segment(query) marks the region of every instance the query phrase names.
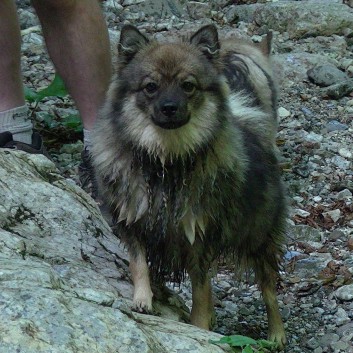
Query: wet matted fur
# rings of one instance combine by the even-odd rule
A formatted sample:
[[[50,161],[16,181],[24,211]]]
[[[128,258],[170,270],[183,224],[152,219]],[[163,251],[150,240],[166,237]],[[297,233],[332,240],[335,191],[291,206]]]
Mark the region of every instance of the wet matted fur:
[[[152,294],[149,279],[164,280],[168,279],[181,280],[186,270],[192,281],[193,306],[190,321],[196,325],[208,329],[214,316],[209,271],[212,262],[221,255],[230,256],[237,265],[253,268],[262,291],[267,310],[269,323],[269,338],[275,340],[281,347],[286,341],[275,292],[275,285],[282,249],[285,218],[285,205],[281,180],[274,147],[277,123],[276,91],[269,62],[270,36],[259,45],[237,40],[219,41],[215,26],[205,26],[192,35],[189,42],[169,43],[162,44],[148,39],[133,26],[124,26],[121,34],[116,72],[94,132],[93,159],[101,195],[110,208],[113,217],[115,233],[127,244],[131,260],[130,267],[135,288],[134,304],[138,310],[151,310]]]

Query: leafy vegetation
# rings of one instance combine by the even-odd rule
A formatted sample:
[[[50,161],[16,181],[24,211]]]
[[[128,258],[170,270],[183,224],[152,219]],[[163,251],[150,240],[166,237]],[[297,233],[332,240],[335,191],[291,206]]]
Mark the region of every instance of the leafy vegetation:
[[[45,125],[42,128],[47,129],[52,132],[60,132],[67,131],[66,135],[80,133],[82,132],[82,123],[80,118],[78,114],[70,114],[63,117],[59,117],[52,114],[41,114],[41,125]],[[40,102],[49,97],[58,97],[63,98],[67,96],[68,92],[62,79],[58,74],[55,74],[53,81],[46,87],[38,91],[35,91],[27,87],[24,88],[25,93],[25,97],[28,102],[34,104],[34,111]]]
[[[225,336],[218,340],[210,340],[211,343],[216,344],[227,344],[233,348],[234,352],[239,353],[265,353],[273,351],[277,347],[276,343],[270,341],[264,340],[255,340],[249,337],[244,336],[240,335],[233,335],[229,336]]]
[[[61,77],[57,74],[56,74],[53,80],[48,86],[41,90],[37,92],[27,87],[25,87],[25,97],[27,101],[31,103],[35,102],[37,103],[41,101],[45,98],[54,96],[59,97],[64,97],[68,95],[68,93],[66,89],[63,81]]]

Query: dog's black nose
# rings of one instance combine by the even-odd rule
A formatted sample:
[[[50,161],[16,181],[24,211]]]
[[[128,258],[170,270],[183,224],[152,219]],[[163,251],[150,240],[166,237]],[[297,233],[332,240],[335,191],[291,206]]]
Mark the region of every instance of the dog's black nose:
[[[177,113],[178,107],[176,103],[174,102],[167,102],[166,104],[165,102],[161,108],[161,111],[165,116],[170,118],[171,117],[175,117],[176,113]]]

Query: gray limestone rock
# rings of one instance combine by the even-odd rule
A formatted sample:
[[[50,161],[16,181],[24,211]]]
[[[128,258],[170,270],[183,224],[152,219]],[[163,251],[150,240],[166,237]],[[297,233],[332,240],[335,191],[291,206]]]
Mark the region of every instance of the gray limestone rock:
[[[320,65],[310,69],[307,73],[310,80],[314,83],[320,86],[326,87],[340,82],[348,79],[348,76],[343,72],[333,65],[329,64]]]
[[[30,155],[20,151],[0,150],[0,309],[1,313],[0,334],[0,352],[13,353],[64,353],[152,352],[219,353],[227,350],[210,344],[208,340],[219,336],[176,321],[134,313],[129,309],[132,286],[128,278],[126,254],[113,234],[94,201],[71,181],[60,176],[53,163],[41,155]]]
[[[343,34],[345,29],[353,27],[353,10],[341,3],[329,0],[323,1],[315,1],[276,2],[256,7],[253,15],[253,19],[256,24],[260,26],[266,26],[270,29],[282,32],[287,32],[291,38],[300,38],[312,36],[339,34]]]

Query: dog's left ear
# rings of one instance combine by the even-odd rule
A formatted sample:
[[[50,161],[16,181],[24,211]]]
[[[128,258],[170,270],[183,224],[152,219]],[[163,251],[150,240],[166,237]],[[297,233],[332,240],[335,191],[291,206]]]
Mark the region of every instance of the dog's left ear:
[[[120,37],[120,41],[118,45],[119,61],[124,63],[128,63],[136,54],[139,50],[149,43],[148,38],[143,35],[137,28],[131,25],[125,25],[121,31]]]
[[[192,35],[190,39],[190,43],[198,47],[209,59],[213,59],[219,56],[220,45],[219,41],[217,28],[213,25],[207,25],[198,30],[195,34]]]

